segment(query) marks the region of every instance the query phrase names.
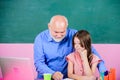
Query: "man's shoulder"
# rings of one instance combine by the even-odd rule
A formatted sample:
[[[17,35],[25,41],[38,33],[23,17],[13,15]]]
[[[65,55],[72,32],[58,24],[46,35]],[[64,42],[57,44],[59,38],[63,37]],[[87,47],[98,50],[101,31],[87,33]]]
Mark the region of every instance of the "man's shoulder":
[[[43,36],[49,33],[49,32],[48,28],[47,30],[45,30],[39,33],[37,36]]]
[[[76,29],[68,28],[68,31],[73,32],[77,32],[77,30]]]
[[[43,35],[44,34],[49,33],[49,30],[47,29],[39,33],[39,35]]]
[[[44,39],[48,36],[49,32],[48,28],[47,30],[45,30],[39,33],[36,37],[36,39]]]
[[[71,37],[77,32],[77,30],[69,28],[67,30],[67,34],[70,38]]]

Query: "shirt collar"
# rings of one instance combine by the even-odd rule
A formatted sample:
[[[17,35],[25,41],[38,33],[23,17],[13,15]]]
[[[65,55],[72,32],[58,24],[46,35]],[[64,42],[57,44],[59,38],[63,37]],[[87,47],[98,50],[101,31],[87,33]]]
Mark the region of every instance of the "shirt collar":
[[[53,41],[53,40],[50,34],[50,31],[48,29],[48,41]]]

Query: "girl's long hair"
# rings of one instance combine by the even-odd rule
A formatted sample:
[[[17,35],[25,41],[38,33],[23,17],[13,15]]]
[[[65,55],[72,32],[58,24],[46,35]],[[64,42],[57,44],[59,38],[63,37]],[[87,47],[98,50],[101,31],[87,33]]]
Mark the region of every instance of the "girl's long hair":
[[[77,37],[80,41],[80,45],[86,49],[87,50],[87,54],[88,62],[90,66],[91,69],[91,64],[90,64],[92,60],[93,56],[92,58],[91,45],[91,38],[89,32],[85,30],[81,30],[77,32],[76,32],[74,36],[73,35],[72,44],[74,48],[74,38]]]

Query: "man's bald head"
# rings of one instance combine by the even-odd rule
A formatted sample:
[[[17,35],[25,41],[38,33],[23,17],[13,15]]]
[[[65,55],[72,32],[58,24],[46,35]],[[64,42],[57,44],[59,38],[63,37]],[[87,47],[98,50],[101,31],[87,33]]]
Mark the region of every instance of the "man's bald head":
[[[66,27],[68,26],[68,21],[66,17],[61,15],[56,15],[52,17],[49,24],[52,24],[50,25],[55,24],[57,25],[57,27],[63,27],[63,26]],[[58,26],[60,23],[61,26]]]
[[[65,37],[68,24],[67,18],[65,16],[59,15],[55,15],[57,16],[53,16],[51,19],[49,24],[48,25],[49,30],[52,38],[57,42],[59,42]]]

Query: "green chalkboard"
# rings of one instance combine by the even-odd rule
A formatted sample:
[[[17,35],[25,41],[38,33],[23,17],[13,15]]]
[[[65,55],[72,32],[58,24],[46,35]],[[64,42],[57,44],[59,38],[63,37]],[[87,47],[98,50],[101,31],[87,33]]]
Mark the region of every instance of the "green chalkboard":
[[[80,29],[84,29],[88,30],[91,34],[93,42],[94,43],[120,43],[120,35],[119,37],[120,29],[120,0],[0,0],[0,43],[33,43],[34,41],[34,39],[38,33],[48,28],[47,25],[49,21],[52,16],[58,14],[65,15],[68,19],[69,23],[69,27],[72,28],[79,30]]]

